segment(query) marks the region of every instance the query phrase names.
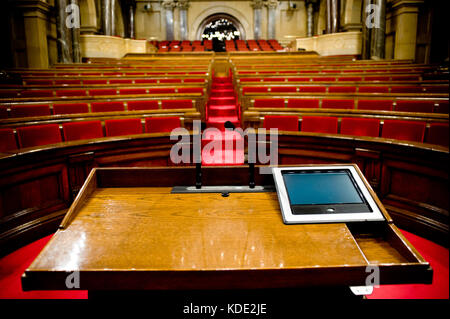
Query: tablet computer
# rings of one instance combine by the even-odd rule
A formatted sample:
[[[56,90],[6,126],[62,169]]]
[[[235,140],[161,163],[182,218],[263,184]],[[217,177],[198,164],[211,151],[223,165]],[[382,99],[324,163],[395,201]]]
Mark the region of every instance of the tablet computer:
[[[353,165],[334,166],[314,166],[273,168],[272,170],[284,223],[288,224],[305,223],[322,223],[368,221],[384,221],[384,217],[367,187]]]

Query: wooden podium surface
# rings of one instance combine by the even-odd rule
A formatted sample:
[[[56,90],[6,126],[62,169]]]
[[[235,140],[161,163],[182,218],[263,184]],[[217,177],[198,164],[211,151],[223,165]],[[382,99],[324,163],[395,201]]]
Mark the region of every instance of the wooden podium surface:
[[[78,270],[80,289],[97,290],[211,289],[269,288],[321,286],[345,286],[364,285],[368,274],[366,266],[380,266],[380,283],[430,283],[432,271],[429,265],[405,239],[391,221],[354,226],[341,223],[329,224],[285,225],[282,220],[276,192],[244,193],[231,193],[226,198],[219,193],[171,194],[172,185],[191,185],[195,179],[195,168],[109,168],[93,170],[65,218],[61,227],[23,275],[22,282],[24,289],[66,289],[66,277]],[[204,168],[203,184],[220,184],[230,177],[229,184],[241,184],[245,180],[246,168]],[[256,175],[257,184],[270,183],[271,176]]]

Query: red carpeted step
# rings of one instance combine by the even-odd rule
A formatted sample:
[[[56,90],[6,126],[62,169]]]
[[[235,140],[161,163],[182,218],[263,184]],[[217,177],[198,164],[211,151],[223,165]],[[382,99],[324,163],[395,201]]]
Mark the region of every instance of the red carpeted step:
[[[236,98],[233,96],[229,97],[210,97],[209,102],[209,103],[211,106],[216,105],[225,105],[236,104]]]
[[[213,77],[213,83],[231,83],[232,81],[231,77]]]
[[[211,105],[208,110],[208,115],[211,116],[236,116],[237,114],[237,110],[236,105],[232,104],[230,105]]]
[[[215,90],[216,89],[229,89],[234,90],[232,83],[213,83],[211,89]]]
[[[210,96],[213,97],[233,97],[234,95],[234,90],[232,89],[212,89],[211,92]]]

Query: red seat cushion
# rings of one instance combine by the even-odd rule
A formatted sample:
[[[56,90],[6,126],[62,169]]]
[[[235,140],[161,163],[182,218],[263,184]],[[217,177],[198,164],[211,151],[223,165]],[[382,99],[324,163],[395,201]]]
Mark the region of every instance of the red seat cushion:
[[[124,111],[124,106],[123,102],[119,102],[118,101],[114,102],[93,102],[91,105],[91,111],[94,112],[109,112]]]
[[[0,129],[0,153],[3,152],[17,149],[18,148],[14,134],[14,130],[9,128],[4,128],[6,129]]]
[[[193,108],[193,105],[192,100],[163,100],[161,104],[163,110],[164,109],[176,109],[189,108]]]
[[[166,132],[171,132],[172,130],[181,126],[181,122],[179,118],[177,117],[152,117],[150,118],[146,118],[145,124],[145,128],[147,133]]]
[[[79,122],[72,122],[63,124],[63,128],[64,138],[65,141],[69,141],[87,139],[91,139],[103,137],[103,131],[101,121],[83,121]]]
[[[255,99],[254,103],[254,107],[260,107],[265,108],[263,107],[276,108],[284,108],[284,99]]]
[[[393,101],[389,100],[359,100],[358,103],[358,109],[363,110],[375,110],[392,111],[393,107]]]
[[[65,96],[85,96],[87,95],[86,90],[55,90],[56,96],[62,97]]]
[[[42,116],[46,116],[51,115],[50,109],[49,105],[45,104],[41,105],[12,105],[10,108],[10,117],[23,117]]]
[[[287,131],[298,131],[298,117],[296,116],[277,116],[273,115],[275,116],[265,116],[264,119],[264,128],[268,129],[273,128],[277,128],[278,130]]]
[[[433,101],[415,101],[397,100],[396,102],[395,111],[406,112],[413,112],[432,113],[433,111],[435,102]]]
[[[55,115],[60,114],[70,114],[83,113],[87,113],[89,112],[89,108],[87,103],[68,103],[64,104],[54,104],[53,107],[53,112]]]
[[[105,120],[105,124],[106,136],[119,136],[123,135],[142,134],[143,132],[142,126],[141,119],[137,118],[138,119],[123,119]]]
[[[131,111],[146,110],[159,109],[158,101],[154,100],[146,100],[142,101],[128,101],[128,110]]]
[[[58,124],[48,124],[46,125],[38,125],[34,126],[22,127],[17,128],[18,139],[19,141],[19,145],[21,148],[28,147],[38,146],[42,145],[58,143],[62,141],[60,132]]]
[[[341,123],[341,127],[340,132],[341,134],[361,136],[378,137],[379,135],[380,122],[378,119],[356,118],[342,118]]]
[[[289,99],[288,102],[288,108],[319,108],[319,100],[317,99]]]
[[[447,123],[432,123],[431,122],[426,141],[427,143],[440,145],[449,147],[449,124]]]
[[[333,134],[337,134],[338,123],[338,119],[334,117],[325,117],[307,116],[303,116],[301,124],[301,131],[306,132],[328,133]]]
[[[406,140],[410,141],[423,142],[426,125],[426,123],[422,122],[409,121],[395,120],[385,120],[382,130],[382,137],[400,140]]]
[[[93,96],[104,95],[115,95],[117,94],[117,90],[115,89],[92,89],[90,90],[89,91],[89,95]]]
[[[121,89],[119,90],[119,94],[124,95],[132,95],[147,94],[146,89],[142,88],[136,88],[134,89]]]
[[[353,109],[354,107],[354,100],[347,100],[329,99],[325,99],[323,100],[322,101],[322,108],[337,109]]]

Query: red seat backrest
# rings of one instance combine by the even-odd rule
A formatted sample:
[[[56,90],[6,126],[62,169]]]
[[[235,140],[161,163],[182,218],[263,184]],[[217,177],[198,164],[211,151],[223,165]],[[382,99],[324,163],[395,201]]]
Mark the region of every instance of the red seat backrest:
[[[135,79],[135,83],[138,84],[153,84],[157,82],[157,80],[155,79]]]
[[[20,97],[53,97],[53,91],[51,90],[26,90],[20,92]]]
[[[176,93],[175,90],[175,88],[150,88],[149,91],[150,94],[157,94],[172,93]]]
[[[56,96],[62,97],[65,96],[86,96],[87,94],[86,90],[55,90]]]
[[[326,91],[326,87],[324,86],[301,86],[300,88],[300,92],[315,93],[315,92],[320,93],[325,93]]]
[[[288,78],[288,82],[309,82],[310,78],[306,77],[290,77],[292,78]]]
[[[150,100],[144,101],[146,100],[142,101],[128,101],[128,109],[129,111],[148,110],[155,109],[159,109],[158,101],[154,100]]]
[[[425,92],[430,93],[448,93],[449,91],[449,86],[447,85],[438,85],[436,86],[426,86],[425,88]]]
[[[56,80],[54,81],[56,85],[63,85],[67,84],[65,85],[76,84],[81,84],[81,80],[71,79],[63,79],[61,80]]]
[[[378,119],[358,118],[342,118],[341,123],[340,134],[352,135],[361,136],[378,137],[379,135],[380,122]]]
[[[160,79],[159,82],[162,83],[180,83],[183,81],[180,79],[176,79],[171,78],[167,79]]]
[[[117,94],[117,90],[115,89],[92,89],[90,90],[89,91],[89,95],[93,96],[104,95],[115,95]]]
[[[354,100],[347,100],[329,99],[325,99],[323,100],[322,101],[322,108],[337,109],[353,109],[354,107]]]
[[[435,102],[433,101],[413,101],[401,100],[397,100],[396,102],[395,111],[406,112],[413,112],[432,113],[433,111]]]
[[[284,108],[284,99],[255,99],[254,103],[254,107],[263,107]]]
[[[171,132],[172,130],[181,126],[181,122],[179,118],[177,117],[149,117],[151,118],[146,118],[145,123],[145,128],[147,133],[166,132]]]
[[[426,142],[431,144],[435,144],[449,147],[449,124],[447,123],[431,123],[430,126],[427,137]]]
[[[0,129],[0,153],[3,152],[17,149],[18,148],[14,134],[14,130],[9,128],[4,128],[6,129]]]
[[[400,140],[406,140],[410,141],[423,142],[426,125],[426,122],[405,121],[401,120],[385,120],[382,130],[382,138],[390,138]]]
[[[328,88],[328,92],[333,93],[355,93],[356,91],[356,87],[352,86],[331,86]]]
[[[203,95],[203,93],[204,89],[201,87],[190,87],[186,88],[178,88],[178,93],[199,93]]]
[[[295,92],[297,91],[297,87],[279,86],[277,87],[271,87],[271,92]]]
[[[446,101],[441,101],[437,102],[438,104],[437,108],[435,109],[435,113],[443,113],[448,114],[449,112],[449,102],[448,100]]]
[[[204,83],[205,81],[205,79],[197,78],[199,79],[195,78],[191,78],[193,79],[187,78],[189,79],[184,79],[184,83]]]
[[[268,87],[243,87],[242,92],[244,93],[242,94],[251,93],[264,92],[268,92]]]
[[[6,106],[4,106],[0,105],[0,119],[3,119],[8,118],[8,111]]]
[[[363,110],[377,110],[392,111],[393,107],[393,101],[389,100],[359,100],[358,103],[358,109]]]
[[[141,119],[137,118],[131,119],[121,119],[105,120],[105,126],[106,136],[119,136],[123,135],[142,134],[143,132],[142,126]]]
[[[51,115],[51,114],[49,105],[45,104],[41,104],[43,105],[12,105],[10,108],[10,117],[15,117],[13,118],[20,117],[43,116],[45,116]]]
[[[317,99],[290,99],[289,98],[287,107],[290,108],[319,108],[319,100]]]
[[[314,77],[311,79],[315,82],[332,82],[336,81],[336,78],[334,77]]]
[[[53,112],[55,115],[60,114],[70,114],[83,113],[87,113],[89,112],[89,108],[87,103],[68,103],[62,104],[54,104],[53,107]]]
[[[193,108],[193,105],[192,100],[163,100],[161,103],[162,110],[163,109],[176,109],[189,108]]]
[[[391,93],[421,93],[423,92],[423,88],[418,86],[392,86],[391,89]]]
[[[338,81],[352,81],[356,82],[358,81],[362,81],[362,77],[338,77]]]
[[[388,93],[389,91],[389,87],[387,86],[361,86],[358,88],[358,92],[361,93]]]
[[[63,124],[63,132],[65,141],[70,141],[86,139],[91,139],[103,137],[103,131],[101,121],[82,121],[80,122],[72,122]]]
[[[58,124],[47,124],[45,125],[38,125],[34,126],[22,127],[17,128],[17,132],[19,144],[20,148],[38,146],[42,145],[58,143],[62,141],[60,132]]]
[[[109,112],[124,111],[124,106],[123,102],[115,101],[113,102],[95,102],[91,103],[91,111],[94,112]]]
[[[102,80],[104,79],[84,79],[83,82],[84,85],[101,84],[107,84],[107,80],[106,79]]]
[[[147,94],[146,89],[142,88],[135,88],[133,89],[121,89],[119,90],[119,94],[124,95],[134,95]]]
[[[306,132],[328,133],[333,134],[337,134],[338,123],[338,119],[334,117],[325,117],[307,116],[303,116],[301,124],[301,131]]]
[[[273,128],[277,128],[278,130],[287,131],[298,131],[298,117],[296,116],[277,116],[273,115],[275,116],[265,116],[264,119],[264,128],[268,129]]]
[[[132,84],[133,82],[133,80],[129,79],[110,79],[109,82],[111,84]]]

